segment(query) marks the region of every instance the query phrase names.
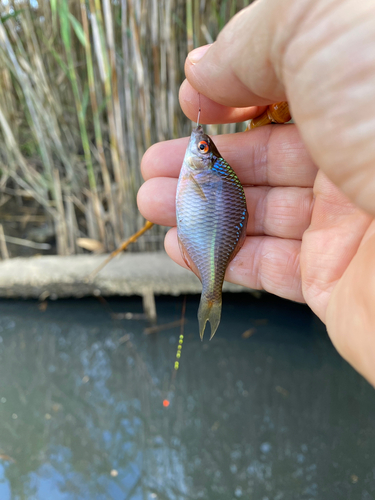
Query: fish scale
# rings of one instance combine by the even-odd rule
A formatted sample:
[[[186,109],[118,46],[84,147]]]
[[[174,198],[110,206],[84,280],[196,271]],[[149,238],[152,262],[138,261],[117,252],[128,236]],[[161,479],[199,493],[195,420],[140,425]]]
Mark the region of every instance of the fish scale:
[[[202,339],[207,320],[211,326],[211,339],[220,323],[222,296],[222,287],[227,266],[241,247],[246,235],[247,211],[244,190],[237,176],[230,166],[221,156],[211,138],[204,133],[202,127],[198,126],[192,133],[182,167],[178,183],[176,201],[176,209],[179,244],[185,262],[195,272],[202,282],[202,292],[198,315],[200,334]],[[204,143],[207,152],[202,152],[199,148]]]

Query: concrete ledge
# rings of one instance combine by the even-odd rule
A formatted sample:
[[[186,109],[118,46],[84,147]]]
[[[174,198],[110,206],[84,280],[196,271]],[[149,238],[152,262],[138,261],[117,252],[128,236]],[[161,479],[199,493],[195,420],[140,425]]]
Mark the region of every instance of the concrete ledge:
[[[113,260],[96,276],[93,282],[87,282],[87,276],[107,257],[103,255],[87,255],[63,257],[55,256],[45,256],[30,258],[17,258],[6,260],[0,262],[0,297],[7,298],[49,298],[80,297],[94,295],[110,296],[115,295],[144,295],[145,290],[152,292],[156,295],[166,294],[172,295],[201,293],[201,284],[194,274],[174,263],[164,252],[150,253],[124,253]],[[224,291],[241,292],[250,290],[240,286],[225,282]]]

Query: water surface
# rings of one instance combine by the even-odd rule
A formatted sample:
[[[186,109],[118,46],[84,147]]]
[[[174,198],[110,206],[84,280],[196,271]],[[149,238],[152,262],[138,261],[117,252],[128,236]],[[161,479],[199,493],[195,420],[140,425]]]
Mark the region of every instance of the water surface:
[[[321,323],[304,306],[266,296],[228,295],[224,299],[223,320],[213,341],[200,343],[196,316],[198,297],[188,297],[184,342],[179,370],[172,384],[171,379],[180,330],[176,328],[151,335],[143,334],[147,323],[141,320],[112,320],[110,312],[142,312],[141,301],[137,299],[110,299],[107,307],[95,299],[49,302],[46,311],[40,311],[38,302],[0,301],[0,500],[182,500],[186,499],[229,500],[243,499],[266,500],[372,500],[375,496],[375,392],[334,350]],[[181,313],[182,299],[159,298],[157,302],[158,324],[179,320]],[[163,399],[171,400],[168,408],[163,407]]]

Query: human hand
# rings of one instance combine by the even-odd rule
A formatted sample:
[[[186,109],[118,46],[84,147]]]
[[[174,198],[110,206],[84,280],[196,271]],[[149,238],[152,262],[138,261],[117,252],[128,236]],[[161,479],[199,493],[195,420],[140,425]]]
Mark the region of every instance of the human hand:
[[[227,25],[216,41],[197,62],[197,52],[191,53],[186,63],[187,81],[181,86],[180,101],[186,115],[194,121],[197,111],[197,90],[202,94],[201,123],[238,121],[250,118],[262,110],[249,107],[288,99],[296,125],[270,126],[239,134],[223,136],[214,139],[220,152],[236,171],[245,187],[249,213],[248,236],[242,249],[229,266],[225,279],[254,288],[261,288],[286,298],[306,302],[324,322],[337,349],[354,367],[375,384],[375,242],[373,218],[375,214],[375,105],[372,96],[375,68],[372,62],[375,46],[374,25],[375,3],[334,3],[293,0],[274,2],[263,0],[244,10]],[[139,193],[139,207],[145,217],[159,224],[175,225],[175,192],[187,138],[154,145],[143,158],[142,169],[146,181]],[[166,249],[173,259],[184,266],[177,244],[176,232],[173,228],[166,237]]]

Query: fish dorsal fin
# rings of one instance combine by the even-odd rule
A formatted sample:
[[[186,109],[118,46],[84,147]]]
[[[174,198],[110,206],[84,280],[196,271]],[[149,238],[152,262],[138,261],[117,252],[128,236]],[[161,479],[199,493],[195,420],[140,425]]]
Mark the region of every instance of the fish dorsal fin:
[[[197,277],[201,280],[200,274],[197,267],[196,266],[191,259],[189,255],[179,237],[178,236],[178,241],[181,254],[185,263],[194,273]]]

